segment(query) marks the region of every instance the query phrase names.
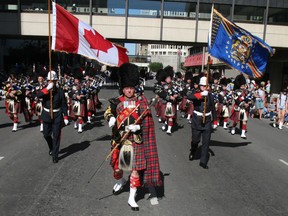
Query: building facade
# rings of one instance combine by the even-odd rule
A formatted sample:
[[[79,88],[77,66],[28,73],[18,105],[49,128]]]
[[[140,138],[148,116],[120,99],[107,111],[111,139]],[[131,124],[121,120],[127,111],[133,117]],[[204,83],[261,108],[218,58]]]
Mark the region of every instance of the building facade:
[[[207,46],[207,39],[211,9],[211,0],[76,0],[56,0],[54,1],[65,8],[79,19],[93,26],[97,31],[110,40],[118,43],[165,44],[169,44],[185,46]],[[279,91],[278,87],[273,90],[273,86],[280,86],[282,81],[288,78],[288,0],[217,0],[214,7],[226,17],[253,34],[263,39],[271,46],[276,49],[276,53],[271,60],[267,68],[272,84],[272,91]],[[45,43],[47,48],[48,25],[47,12],[48,9],[47,0],[0,0],[0,69],[8,67],[14,60],[10,58],[11,54],[19,52],[19,47],[25,47],[22,61],[25,64],[31,64],[34,58],[41,62],[40,57],[45,48]],[[32,53],[29,48],[32,44],[35,48]],[[16,47],[14,46],[22,42],[21,46]],[[159,56],[160,49],[157,55],[153,56]]]

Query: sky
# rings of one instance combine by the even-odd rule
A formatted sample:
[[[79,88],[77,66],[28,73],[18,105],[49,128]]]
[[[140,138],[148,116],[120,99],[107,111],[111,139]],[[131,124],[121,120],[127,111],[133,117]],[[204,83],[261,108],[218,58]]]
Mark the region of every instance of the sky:
[[[128,51],[128,55],[136,55],[135,50],[136,52],[136,44],[134,43],[125,43],[124,47],[125,45],[125,47]]]

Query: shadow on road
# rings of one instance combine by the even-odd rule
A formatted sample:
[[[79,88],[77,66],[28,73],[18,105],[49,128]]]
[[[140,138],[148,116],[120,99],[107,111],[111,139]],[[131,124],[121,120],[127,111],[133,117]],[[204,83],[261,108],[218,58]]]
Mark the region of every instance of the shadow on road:
[[[251,142],[238,142],[236,143],[226,142],[211,140],[210,142],[210,146],[228,147],[239,147],[248,146],[246,145],[251,144]]]
[[[0,124],[0,128],[11,127],[12,129],[13,123],[13,122],[9,123]]]
[[[158,199],[163,199],[161,198],[165,197],[165,177],[170,175],[170,173],[165,173],[163,174],[160,170],[160,174],[162,182],[162,186],[155,187],[155,189],[156,195]],[[146,194],[150,194],[149,188],[145,187],[140,187],[137,192],[136,201],[143,199],[144,199]],[[130,189],[128,186],[127,191],[129,192]],[[151,195],[146,199],[152,198]],[[126,184],[127,187],[127,185],[129,186],[129,184]]]
[[[79,151],[83,151],[84,150],[90,146],[90,142],[88,141],[82,141],[84,142],[72,144],[69,146],[60,150],[59,154],[63,154],[57,158],[60,160],[65,158]]]

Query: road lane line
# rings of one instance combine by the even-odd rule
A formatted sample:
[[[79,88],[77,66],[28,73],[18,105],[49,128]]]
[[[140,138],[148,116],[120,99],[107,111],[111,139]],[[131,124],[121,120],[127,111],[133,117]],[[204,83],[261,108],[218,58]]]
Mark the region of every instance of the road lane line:
[[[1,160],[5,157],[0,156],[0,160]]]
[[[279,159],[279,161],[288,166],[288,162],[285,161],[281,159]]]

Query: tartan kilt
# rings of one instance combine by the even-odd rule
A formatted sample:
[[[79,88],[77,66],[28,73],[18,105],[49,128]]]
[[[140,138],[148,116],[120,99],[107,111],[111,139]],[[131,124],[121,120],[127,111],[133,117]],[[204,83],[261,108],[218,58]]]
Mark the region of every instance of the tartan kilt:
[[[71,113],[73,102],[72,98],[69,97],[67,100],[68,111],[69,110]]]
[[[179,104],[179,110],[184,112],[185,111],[186,111],[188,107],[187,106],[187,98],[183,97],[180,103]]]
[[[161,116],[161,104],[162,104],[161,100],[158,99],[155,105],[154,105],[156,113],[156,116]]]
[[[160,107],[159,111],[160,109],[160,115],[159,115],[162,121],[165,121],[166,119],[165,113],[166,105],[165,103],[164,105],[161,101]]]
[[[230,118],[232,121],[237,122],[239,121],[239,113],[240,109],[239,111],[235,111],[235,106],[233,106]]]
[[[186,113],[192,115],[193,115],[194,108],[194,104],[191,102],[188,103],[188,104]]]
[[[91,112],[95,112],[96,109],[95,105],[95,101],[92,99],[87,99],[87,111]]]
[[[72,104],[72,108],[70,116],[73,118],[80,117],[85,117],[86,115],[86,108],[85,104],[81,103],[80,102],[80,107],[79,116],[78,113],[73,111],[73,106]]]
[[[216,110],[216,115],[219,120],[222,116],[223,104],[219,103],[218,102],[215,106]]]

